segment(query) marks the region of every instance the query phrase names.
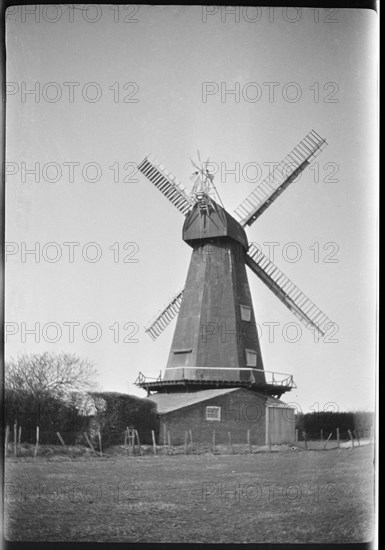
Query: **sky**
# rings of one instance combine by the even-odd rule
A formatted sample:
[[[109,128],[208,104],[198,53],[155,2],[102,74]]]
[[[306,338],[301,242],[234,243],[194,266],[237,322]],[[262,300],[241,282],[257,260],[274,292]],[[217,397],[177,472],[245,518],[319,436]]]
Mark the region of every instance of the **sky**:
[[[230,214],[269,172],[270,163],[279,162],[312,128],[327,140],[328,146],[298,180],[290,186],[247,231],[249,242],[259,243],[263,252],[336,324],[337,331],[318,341],[249,270],[248,274],[266,370],[293,374],[297,387],[284,397],[300,410],[373,410],[375,397],[377,286],[377,20],[374,12],[350,9],[238,8],[171,6],[59,6],[13,7],[8,9],[6,23],[7,117],[6,140],[6,359],[22,353],[71,352],[96,364],[100,390],[126,392],[145,397],[145,392],[133,384],[140,371],[150,376],[165,368],[176,321],[153,343],[143,328],[184,284],[192,249],[181,240],[183,216],[135,167],[150,152],[190,190],[191,158],[210,157],[219,195]]]

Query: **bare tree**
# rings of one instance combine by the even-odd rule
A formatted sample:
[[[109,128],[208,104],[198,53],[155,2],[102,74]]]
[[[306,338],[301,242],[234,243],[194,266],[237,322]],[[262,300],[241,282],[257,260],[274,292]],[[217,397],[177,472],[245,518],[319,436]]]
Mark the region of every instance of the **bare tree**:
[[[74,354],[66,353],[57,354],[46,352],[42,354],[19,355],[16,360],[12,359],[5,363],[5,388],[30,394],[37,398],[47,394],[60,398],[68,398],[75,392],[83,392],[95,389],[96,385],[97,370],[91,361],[81,359]]]

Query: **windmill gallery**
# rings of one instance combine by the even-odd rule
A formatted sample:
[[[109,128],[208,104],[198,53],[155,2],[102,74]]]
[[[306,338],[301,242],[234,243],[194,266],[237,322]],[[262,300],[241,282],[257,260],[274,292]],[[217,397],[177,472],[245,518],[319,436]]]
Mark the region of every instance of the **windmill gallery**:
[[[208,161],[202,163],[198,151],[198,164],[192,161],[195,168],[193,189],[189,195],[175,177],[153,158],[147,157],[138,165],[139,170],[185,217],[183,228],[183,240],[193,249],[185,285],[157,315],[146,331],[154,341],[173,319],[177,317],[175,330],[166,367],[156,379],[140,373],[135,383],[147,391],[147,397],[157,404],[161,431],[172,430],[174,444],[182,444],[187,430],[194,433],[195,442],[208,442],[214,428],[219,441],[232,432],[234,443],[246,442],[246,433],[252,432],[253,443],[258,445],[294,443],[294,408],[279,398],[296,386],[292,375],[273,372],[264,368],[253,305],[246,270],[246,265],[305,326],[323,336],[332,323],[326,315],[252,243],[249,244],[244,227],[252,225],[268,207],[298,176],[326,146],[326,141],[312,130],[255,189],[235,210],[236,219],[226,211],[215,188]]]

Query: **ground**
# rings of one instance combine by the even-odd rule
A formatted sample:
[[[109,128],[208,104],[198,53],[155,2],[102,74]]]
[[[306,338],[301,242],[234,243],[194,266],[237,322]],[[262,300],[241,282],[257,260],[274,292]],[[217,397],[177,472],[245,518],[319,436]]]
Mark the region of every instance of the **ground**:
[[[373,537],[373,444],[352,449],[310,450],[291,450],[245,454],[183,454],[131,457],[116,453],[101,457],[6,458],[5,466],[5,537],[9,540],[36,541],[74,541],[239,543],[308,543],[369,542]]]

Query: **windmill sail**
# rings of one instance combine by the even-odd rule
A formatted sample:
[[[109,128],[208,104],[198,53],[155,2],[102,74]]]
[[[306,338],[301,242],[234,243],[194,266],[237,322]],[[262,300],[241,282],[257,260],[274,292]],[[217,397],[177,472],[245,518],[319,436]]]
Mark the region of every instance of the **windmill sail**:
[[[250,268],[268,287],[292,312],[307,327],[315,330],[323,336],[333,323],[315,304],[300,291],[297,286],[277,268],[254,244],[251,244],[246,257],[246,263]]]
[[[272,173],[261,182],[256,188],[235,210],[236,215],[243,226],[252,224],[262,213],[283,191],[310,163],[323,149],[327,144],[326,140],[322,138],[313,130],[274,168]]]
[[[172,204],[185,215],[186,215],[193,204],[189,197],[185,192],[183,185],[169,172],[160,164],[153,159],[147,157],[138,165],[138,169],[169,199]]]
[[[179,311],[183,295],[184,288],[172,298],[168,305],[163,308],[155,317],[154,319],[148,327],[145,327],[145,331],[150,335],[153,340],[155,340],[171,322],[175,318]]]

